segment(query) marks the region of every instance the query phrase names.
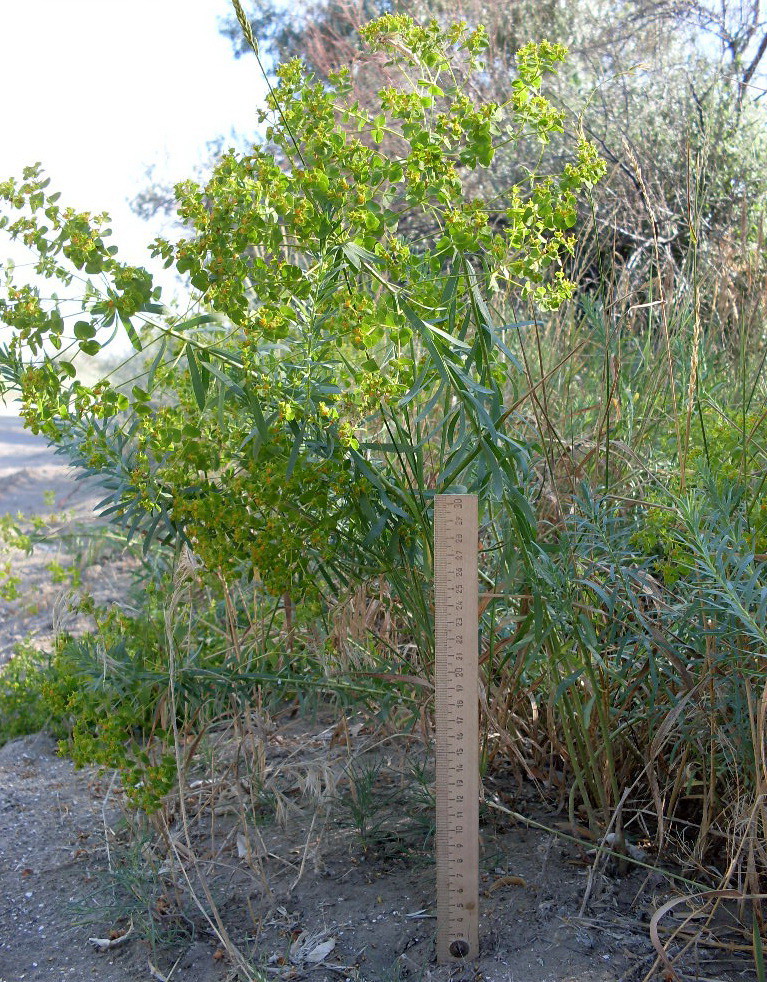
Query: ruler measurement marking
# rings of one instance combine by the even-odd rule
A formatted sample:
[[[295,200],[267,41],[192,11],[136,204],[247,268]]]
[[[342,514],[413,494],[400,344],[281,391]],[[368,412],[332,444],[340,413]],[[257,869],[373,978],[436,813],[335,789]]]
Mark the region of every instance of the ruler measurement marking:
[[[435,685],[437,837],[437,957],[441,964],[474,957],[478,954],[478,768],[477,643],[478,614],[477,543],[477,498],[472,495],[438,495],[435,500]]]

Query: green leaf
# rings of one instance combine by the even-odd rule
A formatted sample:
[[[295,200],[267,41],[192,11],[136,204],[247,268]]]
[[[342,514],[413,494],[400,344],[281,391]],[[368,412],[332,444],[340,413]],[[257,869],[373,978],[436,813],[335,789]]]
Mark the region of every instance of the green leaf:
[[[406,302],[401,299],[400,306],[403,312],[415,329],[416,333],[420,336],[431,358],[434,365],[447,385],[451,385],[451,376],[449,368],[437,347],[428,326],[424,323]]]
[[[758,982],[767,982],[767,974],[765,967],[764,955],[759,922],[755,910],[752,914],[753,928],[753,952]]]
[[[449,342],[450,346],[462,350],[467,351],[470,349],[470,345],[458,338],[439,328],[432,324],[426,322],[422,322],[426,328],[434,334]]]
[[[248,402],[248,407],[253,417],[255,423],[255,427],[261,439],[265,441],[268,437],[269,430],[259,401],[253,392],[249,391],[247,394]]]
[[[97,330],[91,323],[84,321],[77,321],[74,327],[74,337],[80,340],[89,340],[96,336]]]
[[[147,386],[150,391],[153,388],[155,375],[159,366],[162,361],[167,345],[167,340],[164,338],[156,355],[150,367],[147,377]]]
[[[139,337],[130,319],[121,313],[120,315],[120,319],[125,329],[129,339],[134,349],[138,351],[142,351],[143,347]]]
[[[364,262],[373,265],[380,265],[380,260],[376,255],[355,242],[351,241],[341,245],[341,252],[352,265],[355,269],[359,270]]]
[[[174,326],[178,331],[186,331],[199,326],[216,323],[216,318],[212,315],[208,313],[203,313],[192,317],[182,321],[177,322]]]
[[[190,279],[193,286],[197,289],[202,292],[206,291],[210,283],[208,275],[203,269],[193,274]]]
[[[238,399],[245,403],[248,401],[246,395],[245,390],[228,376],[213,365],[209,364],[206,369],[223,384],[222,392],[234,394]]]
[[[199,363],[191,344],[187,344],[186,351],[191,381],[195,399],[201,411],[205,406],[207,392],[210,381],[210,374],[205,365]]]
[[[294,434],[294,441],[285,471],[287,479],[291,477],[298,461],[299,455],[304,446],[304,442],[306,427],[305,423],[300,428],[293,422],[290,427]]]

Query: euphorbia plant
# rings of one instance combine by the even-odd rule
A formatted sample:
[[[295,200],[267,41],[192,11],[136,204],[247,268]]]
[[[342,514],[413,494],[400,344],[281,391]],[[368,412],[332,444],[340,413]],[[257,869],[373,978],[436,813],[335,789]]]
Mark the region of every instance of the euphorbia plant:
[[[603,166],[590,142],[576,140],[572,160],[554,175],[530,174],[492,202],[466,196],[463,179],[472,168],[489,166],[500,143],[542,141],[563,128],[563,117],[541,94],[542,81],[566,52],[546,42],[521,48],[507,103],[476,104],[469,95],[486,43],[483,28],[420,26],[407,17],[391,15],[365,26],[362,37],[388,78],[372,111],[353,102],[349,71],[340,71],[327,86],[307,76],[299,60],[282,64],[261,119],[264,137],[248,153],[225,152],[204,188],[190,180],[177,185],[178,211],[187,228],[177,243],[157,239],[152,252],[189,278],[200,313],[184,318],[169,317],[147,271],[121,264],[108,244],[107,219],[60,208],[37,167],[0,186],[3,228],[37,252],[37,273],[52,279],[87,278],[76,311],[42,301],[37,285],[17,285],[10,276],[1,314],[15,332],[2,358],[3,389],[20,389],[26,423],[66,448],[75,462],[103,476],[110,491],[108,511],[147,539],[188,540],[206,567],[227,578],[255,572],[271,593],[314,596],[378,572],[391,578],[428,567],[429,508],[432,492],[463,485],[503,498],[527,535],[533,534],[517,482],[526,457],[504,400],[517,368],[490,311],[494,299],[514,297],[546,308],[556,306],[574,290],[561,270],[576,215],[576,197],[600,178]],[[69,351],[93,357],[118,325],[122,325],[135,349],[146,348],[146,373],[132,389],[103,379],[90,387],[79,382]]]

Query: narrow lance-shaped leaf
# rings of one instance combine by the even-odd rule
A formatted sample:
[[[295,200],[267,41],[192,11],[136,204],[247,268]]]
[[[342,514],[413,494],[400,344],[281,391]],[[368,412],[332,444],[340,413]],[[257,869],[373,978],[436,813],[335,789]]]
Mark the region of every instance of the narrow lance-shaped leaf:
[[[205,406],[207,392],[210,380],[210,374],[205,365],[199,363],[193,347],[190,343],[186,347],[186,352],[192,386],[195,398],[199,408],[203,410]]]
[[[144,349],[138,334],[129,317],[120,314],[120,319],[125,329],[127,335],[134,349],[141,352]]]

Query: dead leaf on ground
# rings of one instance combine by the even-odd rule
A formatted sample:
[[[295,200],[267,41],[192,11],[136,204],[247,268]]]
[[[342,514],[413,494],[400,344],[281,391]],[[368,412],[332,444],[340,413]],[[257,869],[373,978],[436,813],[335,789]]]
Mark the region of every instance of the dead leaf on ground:
[[[527,883],[522,877],[514,875],[507,876],[502,876],[495,880],[486,891],[486,895],[489,896],[497,890],[509,886],[527,887]]]
[[[311,932],[301,931],[291,945],[290,958],[294,964],[308,963],[313,964],[321,964],[335,947],[336,938],[325,938],[325,932]]]
[[[133,923],[132,920],[129,926],[124,932],[111,931],[109,938],[100,938],[92,937],[88,939],[89,943],[93,945],[99,950],[107,950],[112,949],[124,943],[131,936],[133,929]]]

